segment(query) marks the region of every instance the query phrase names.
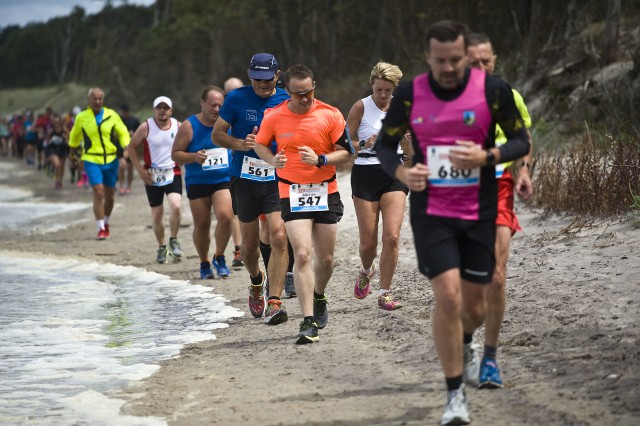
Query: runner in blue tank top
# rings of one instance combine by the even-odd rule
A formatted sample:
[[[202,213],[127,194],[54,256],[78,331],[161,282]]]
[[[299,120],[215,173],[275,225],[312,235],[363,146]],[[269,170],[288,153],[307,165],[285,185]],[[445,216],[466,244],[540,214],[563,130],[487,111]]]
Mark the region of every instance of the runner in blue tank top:
[[[411,191],[411,219],[420,271],[430,279],[436,302],[433,323],[434,339],[447,384],[448,399],[440,424],[468,424],[470,420],[463,382],[463,343],[470,343],[474,331],[484,320],[484,285],[490,282],[494,266],[495,225],[497,190],[494,164],[513,160],[528,154],[529,143],[522,118],[516,107],[510,87],[503,80],[480,71],[466,68],[467,29],[462,23],[441,21],[428,28],[425,39],[425,55],[431,71],[417,77],[409,84],[399,86],[395,93],[375,147],[384,170],[408,186]],[[411,129],[415,165],[409,169],[398,164],[397,151],[399,139]],[[508,142],[497,148],[494,140],[496,123],[501,126],[507,136]]]
[[[231,226],[233,214],[229,189],[229,168],[231,157],[229,150],[214,145],[211,140],[211,133],[219,114],[220,108],[224,102],[224,90],[215,86],[209,86],[203,92],[200,100],[201,112],[191,116],[181,125],[175,138],[172,150],[172,160],[185,165],[185,180],[189,202],[194,224],[193,240],[200,259],[200,279],[214,279],[211,262],[220,278],[227,278],[230,274],[224,254],[231,235]],[[216,249],[212,262],[209,261],[211,214],[212,207],[216,216],[217,224],[214,233]]]

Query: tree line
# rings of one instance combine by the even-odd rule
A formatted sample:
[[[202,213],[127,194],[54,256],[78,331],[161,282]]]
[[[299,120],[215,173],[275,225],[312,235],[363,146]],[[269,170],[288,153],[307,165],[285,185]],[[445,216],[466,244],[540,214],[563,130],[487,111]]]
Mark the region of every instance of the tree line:
[[[209,0],[157,0],[153,6],[143,7],[125,4],[114,8],[109,1],[100,13],[88,16],[81,7],[76,7],[70,15],[23,27],[9,26],[0,32],[1,88],[30,87],[76,82],[105,87],[110,102],[126,102],[135,107],[147,104],[160,93],[173,98],[175,113],[191,112],[202,88],[209,84],[221,84],[229,76],[239,76],[245,80],[248,61],[253,53],[265,51],[275,54],[282,70],[296,63],[304,63],[314,70],[318,84],[317,96],[347,111],[353,102],[368,92],[368,75],[373,65],[380,59],[400,65],[407,79],[426,69],[423,52],[423,32],[432,23],[441,19],[456,19],[467,23],[473,30],[488,33],[501,59],[502,73],[513,82],[534,78],[542,60],[550,62],[564,54],[562,47],[571,37],[606,17],[606,26],[595,44],[604,60],[612,60],[621,16],[638,14],[640,6],[637,2],[614,0],[479,0],[472,2],[461,0],[379,0],[375,2],[351,0],[278,0],[273,2]]]

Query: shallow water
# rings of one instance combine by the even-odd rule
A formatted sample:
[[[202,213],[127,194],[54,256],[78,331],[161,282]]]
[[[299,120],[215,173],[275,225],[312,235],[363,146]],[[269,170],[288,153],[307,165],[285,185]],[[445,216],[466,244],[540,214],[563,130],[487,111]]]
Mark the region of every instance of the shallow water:
[[[185,344],[214,338],[213,330],[226,327],[228,318],[242,316],[242,312],[227,305],[225,299],[208,288],[129,266],[80,262],[76,260],[27,258],[0,251],[0,394],[0,424],[165,424],[163,419],[130,417],[117,415],[122,401],[108,399],[104,393],[121,388],[131,382],[149,376],[159,368],[157,362],[177,355]]]

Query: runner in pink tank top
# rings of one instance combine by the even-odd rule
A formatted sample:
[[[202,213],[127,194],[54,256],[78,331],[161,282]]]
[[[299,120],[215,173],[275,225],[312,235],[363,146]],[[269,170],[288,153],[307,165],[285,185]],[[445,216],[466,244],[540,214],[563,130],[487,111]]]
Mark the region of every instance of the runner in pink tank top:
[[[470,345],[474,331],[484,321],[484,284],[490,282],[493,273],[497,187],[495,173],[495,164],[520,158],[528,152],[529,144],[522,119],[516,107],[510,87],[503,80],[466,67],[467,28],[464,24],[451,21],[440,21],[427,29],[425,53],[431,72],[417,77],[411,84],[400,85],[395,93],[375,147],[382,166],[386,172],[407,185],[411,191],[411,220],[420,271],[430,279],[436,302],[433,323],[434,339],[447,384],[447,402],[440,424],[468,424],[470,420],[463,380],[467,383],[477,383],[478,370],[465,365],[463,379],[463,343]],[[405,168],[397,162],[396,150],[400,139],[407,130],[411,130],[414,153],[413,168]],[[501,125],[508,140],[503,146],[495,147],[495,124]]]

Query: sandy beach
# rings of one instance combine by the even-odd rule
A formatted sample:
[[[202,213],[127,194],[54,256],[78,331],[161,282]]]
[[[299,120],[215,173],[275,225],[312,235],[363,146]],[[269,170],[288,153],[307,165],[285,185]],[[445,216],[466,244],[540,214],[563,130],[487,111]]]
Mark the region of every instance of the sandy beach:
[[[150,225],[150,214],[142,183],[136,176],[132,195],[118,196],[111,222],[111,240],[98,242],[91,211],[64,230],[45,233],[4,232],[1,236],[3,250],[137,266],[197,285],[210,286],[230,300],[230,304],[245,312],[245,316],[232,320],[228,329],[216,331],[217,339],[186,346],[180,356],[163,362],[157,374],[109,396],[127,401],[122,411],[129,415],[162,417],[171,425],[414,425],[437,424],[446,399],[444,380],[431,335],[431,317],[434,301],[427,279],[418,273],[408,217],[403,226],[398,269],[393,284],[396,296],[405,306],[394,313],[378,310],[374,295],[360,301],[353,297],[353,284],[359,263],[357,226],[346,172],[338,177],[346,215],[338,226],[335,271],[327,289],[330,318],[318,344],[299,346],[292,344],[301,318],[297,299],[284,299],[290,321],[270,327],[250,315],[247,304],[248,272],[235,270],[229,279],[198,280],[198,261],[191,237],[193,227],[187,201],[183,199],[183,224],[179,236],[185,255],[181,263],[155,264],[156,243]],[[498,355],[505,387],[498,390],[468,390],[473,425],[640,425],[640,231],[623,218],[578,220],[569,217],[549,216],[519,203],[517,209],[523,230],[514,237],[508,269],[507,310]],[[90,190],[69,186],[67,176],[62,191],[53,191],[53,182],[40,172],[32,171],[10,185],[29,189],[52,202],[91,202]],[[482,342],[482,329],[475,336]]]

